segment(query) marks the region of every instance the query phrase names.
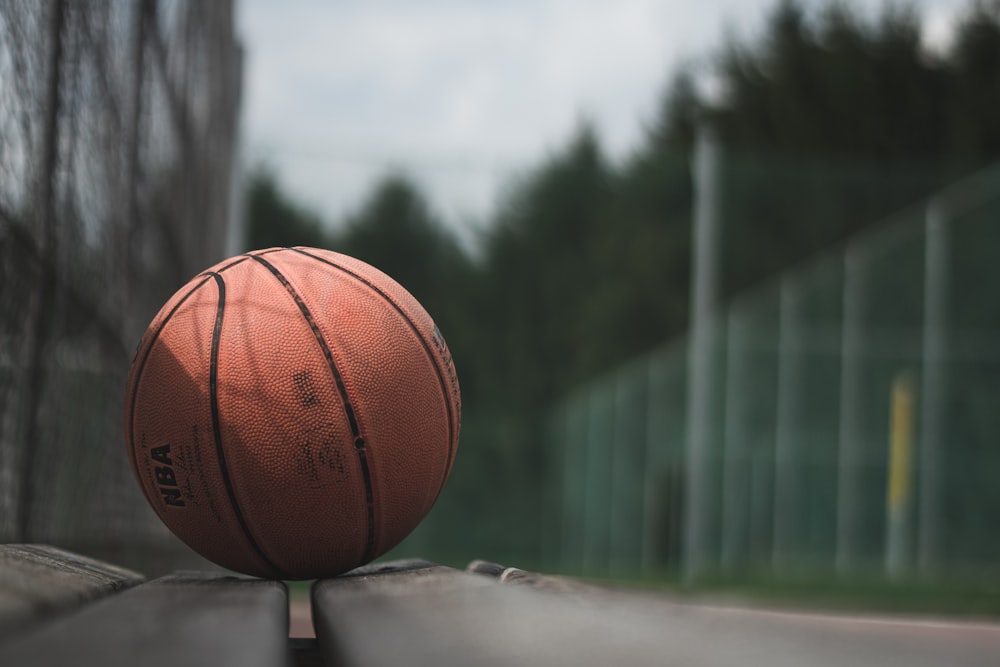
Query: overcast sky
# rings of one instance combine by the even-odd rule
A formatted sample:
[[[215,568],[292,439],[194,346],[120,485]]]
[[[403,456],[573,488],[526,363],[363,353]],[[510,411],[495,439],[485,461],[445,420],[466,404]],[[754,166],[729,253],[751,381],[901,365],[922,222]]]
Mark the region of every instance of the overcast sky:
[[[246,50],[242,128],[244,164],[269,163],[287,192],[332,225],[359,207],[379,179],[392,169],[407,172],[429,196],[432,207],[470,238],[472,228],[487,216],[505,183],[565,144],[584,118],[595,125],[608,152],[619,160],[637,145],[670,76],[682,60],[702,61],[720,46],[727,32],[749,39],[758,33],[775,0],[289,0],[239,0],[239,32]],[[962,0],[917,0],[929,39],[941,41]],[[877,12],[884,0],[853,0],[852,5]]]

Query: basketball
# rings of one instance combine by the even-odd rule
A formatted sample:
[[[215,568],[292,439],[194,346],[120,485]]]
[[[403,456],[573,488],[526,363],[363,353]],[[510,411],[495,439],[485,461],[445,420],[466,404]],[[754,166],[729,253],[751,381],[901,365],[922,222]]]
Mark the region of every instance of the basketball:
[[[195,277],[168,300],[150,324],[140,342],[128,376],[124,408],[124,428],[131,467],[154,511],[173,533],[198,553],[225,568],[266,578],[307,579],[334,576],[372,560],[399,543],[430,510],[447,479],[455,457],[461,419],[460,387],[446,342],[425,309],[398,283],[363,261],[326,250],[298,247],[260,250],[225,260]]]

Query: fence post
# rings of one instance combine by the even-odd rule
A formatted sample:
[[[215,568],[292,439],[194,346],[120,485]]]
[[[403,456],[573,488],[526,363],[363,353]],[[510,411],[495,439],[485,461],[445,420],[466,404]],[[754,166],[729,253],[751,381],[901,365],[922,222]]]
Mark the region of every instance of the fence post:
[[[691,292],[691,334],[688,360],[687,413],[688,431],[686,461],[683,567],[685,579],[695,580],[709,567],[711,518],[710,498],[713,492],[711,488],[712,402],[715,392],[715,369],[714,350],[718,289],[719,230],[721,209],[721,149],[709,121],[703,121],[699,130],[693,167],[695,196],[693,216],[693,276]]]
[[[609,528],[610,514],[611,448],[608,443],[613,434],[613,404],[609,405],[604,385],[592,384],[587,391],[587,419],[586,494],[584,500],[583,532],[584,550],[584,568],[588,573],[607,572],[610,542]]]
[[[774,523],[772,563],[775,570],[787,565],[799,529],[801,473],[799,462],[801,455],[801,381],[802,333],[801,292],[796,282],[796,276],[792,275],[782,281],[780,295],[780,316],[776,435],[775,433]]]
[[[727,351],[725,397],[724,448],[723,458],[721,564],[723,569],[730,571],[745,563],[748,546],[748,535],[750,459],[747,435],[745,389],[748,347],[746,343],[747,328],[737,308],[730,308],[727,320]]]
[[[925,260],[923,366],[921,425],[922,440],[919,459],[920,481],[918,564],[923,574],[931,573],[940,565],[942,532],[942,506],[943,498],[942,469],[944,462],[942,447],[945,403],[948,393],[948,337],[947,332],[950,250],[949,227],[943,201],[937,198],[928,205],[925,223]]]
[[[611,441],[611,470],[609,500],[609,571],[614,574],[621,574],[627,571],[630,564],[629,560],[634,544],[632,526],[640,519],[629,504],[630,496],[627,489],[637,481],[634,476],[635,468],[632,464],[632,457],[634,422],[629,417],[630,402],[628,398],[631,374],[620,369],[610,378],[613,388],[614,414],[613,437]]]
[[[561,566],[565,568],[574,567],[578,564],[582,546],[577,539],[576,525],[580,506],[576,501],[575,493],[576,469],[575,464],[585,455],[585,451],[578,441],[574,448],[574,415],[575,401],[573,396],[564,402],[564,411],[562,415],[564,422],[563,429],[564,437],[563,442],[562,499],[560,553]]]
[[[608,441],[608,483],[606,524],[607,538],[607,570],[609,574],[621,573],[617,550],[621,527],[618,514],[623,500],[618,482],[624,466],[622,446],[622,421],[620,414],[622,400],[621,369],[617,370],[603,381],[609,386],[609,401],[614,411],[614,415]]]
[[[843,308],[842,323],[839,438],[837,502],[837,526],[835,568],[839,574],[846,574],[857,568],[861,478],[860,459],[861,448],[860,407],[862,332],[865,287],[864,260],[859,249],[853,245],[848,247],[844,257]]]
[[[667,447],[666,435],[664,426],[666,375],[664,365],[658,357],[653,357],[649,364],[647,381],[648,385],[644,439],[644,450],[642,516],[641,571],[649,575],[655,568],[657,531],[655,522],[658,517],[656,506],[661,497],[658,491],[658,484],[665,457],[664,453]]]

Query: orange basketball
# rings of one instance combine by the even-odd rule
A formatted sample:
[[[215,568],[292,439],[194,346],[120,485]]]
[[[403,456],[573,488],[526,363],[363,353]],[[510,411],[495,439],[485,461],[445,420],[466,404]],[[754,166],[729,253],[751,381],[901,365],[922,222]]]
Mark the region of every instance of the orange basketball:
[[[184,542],[207,558],[230,569],[264,577],[298,579],[332,576],[366,563],[399,543],[431,509],[452,467],[459,433],[461,404],[457,378],[446,343],[427,312],[404,288],[380,271],[356,259],[330,251],[308,248],[273,248],[231,258],[198,275],[166,302],[143,335],[129,374],[124,407],[128,456],[145,496],[164,523]]]

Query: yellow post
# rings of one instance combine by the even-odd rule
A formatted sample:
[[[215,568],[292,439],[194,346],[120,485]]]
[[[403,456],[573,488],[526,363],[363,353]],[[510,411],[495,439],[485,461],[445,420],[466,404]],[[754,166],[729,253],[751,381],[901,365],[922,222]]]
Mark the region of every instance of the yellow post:
[[[914,383],[911,373],[903,372],[897,375],[892,385],[891,396],[889,453],[886,504],[887,515],[885,564],[887,573],[892,577],[901,574],[909,565],[909,521],[912,491],[912,460],[914,436],[914,414],[915,410]]]

